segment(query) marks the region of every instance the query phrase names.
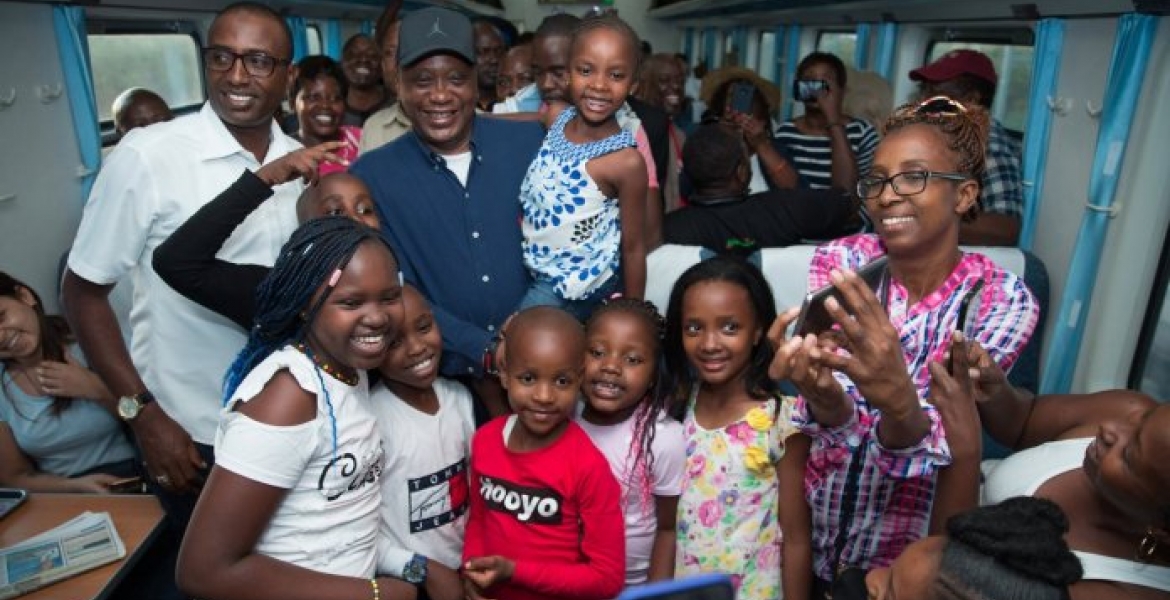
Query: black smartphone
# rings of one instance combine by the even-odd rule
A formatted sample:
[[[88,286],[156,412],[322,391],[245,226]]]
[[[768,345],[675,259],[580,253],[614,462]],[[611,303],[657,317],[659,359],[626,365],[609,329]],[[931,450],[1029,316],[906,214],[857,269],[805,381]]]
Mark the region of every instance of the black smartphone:
[[[745,81],[737,81],[732,84],[730,92],[730,107],[733,111],[747,115],[752,115],[752,107],[756,87],[752,84]]]
[[[799,79],[793,82],[793,97],[799,102],[803,102],[818,99],[828,90],[828,82],[824,80],[811,80]]]
[[[629,588],[620,595],[618,600],[734,600],[734,590],[729,577],[721,574],[705,574],[673,580],[656,582]]]
[[[24,489],[4,488],[0,488],[0,519],[13,511],[27,499],[27,493]]]
[[[845,307],[845,302],[837,289],[831,284],[807,294],[801,308],[800,314],[796,322],[795,335],[819,334],[832,328],[835,322],[823,304],[830,297],[836,298],[838,303]],[[883,256],[874,260],[857,270],[857,275],[876,293],[884,308],[886,299],[886,289],[888,285],[887,269],[888,257]]]

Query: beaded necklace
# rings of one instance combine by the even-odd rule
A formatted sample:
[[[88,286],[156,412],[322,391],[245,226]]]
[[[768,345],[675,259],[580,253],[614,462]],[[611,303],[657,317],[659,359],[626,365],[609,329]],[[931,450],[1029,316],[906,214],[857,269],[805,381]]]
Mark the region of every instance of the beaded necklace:
[[[358,373],[355,371],[349,374],[343,373],[340,369],[321,359],[302,342],[295,344],[296,349],[300,351],[311,359],[318,368],[335,379],[349,386],[356,386],[360,381]]]

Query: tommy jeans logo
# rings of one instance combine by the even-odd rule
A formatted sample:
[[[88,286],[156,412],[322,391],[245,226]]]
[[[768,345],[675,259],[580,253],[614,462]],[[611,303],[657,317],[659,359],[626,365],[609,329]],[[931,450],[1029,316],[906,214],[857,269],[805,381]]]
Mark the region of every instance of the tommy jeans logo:
[[[479,491],[488,508],[515,516],[520,522],[540,524],[560,524],[562,520],[561,505],[563,500],[560,494],[548,489],[526,487],[502,480],[482,476]]]
[[[452,522],[467,512],[469,500],[469,486],[466,475],[466,459],[462,457],[459,461],[441,470],[407,481],[408,488],[410,529],[411,533],[418,533],[437,528]]]
[[[440,19],[436,18],[434,22],[430,31],[427,36],[428,38],[437,35],[448,36],[441,28],[440,23]]]

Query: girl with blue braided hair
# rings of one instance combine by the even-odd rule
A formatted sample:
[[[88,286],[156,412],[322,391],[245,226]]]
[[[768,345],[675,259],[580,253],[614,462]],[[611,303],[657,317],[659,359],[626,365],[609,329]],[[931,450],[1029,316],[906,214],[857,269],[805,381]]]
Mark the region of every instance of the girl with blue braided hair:
[[[217,459],[192,518],[179,559],[177,575],[180,588],[190,596],[212,600],[231,598],[415,598],[415,587],[398,580],[374,577],[383,449],[370,405],[366,369],[378,367],[404,320],[401,286],[395,256],[377,231],[343,217],[329,217],[307,221],[292,236],[257,292],[255,321],[247,342],[225,378],[225,405],[215,443]]]

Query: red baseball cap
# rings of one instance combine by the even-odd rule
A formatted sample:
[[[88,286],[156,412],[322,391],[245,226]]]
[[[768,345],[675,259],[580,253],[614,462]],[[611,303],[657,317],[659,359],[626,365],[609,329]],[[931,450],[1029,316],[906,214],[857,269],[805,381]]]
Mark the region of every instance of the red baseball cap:
[[[994,85],[997,81],[997,75],[993,64],[989,57],[978,51],[963,49],[958,49],[947,53],[932,63],[911,71],[909,75],[911,80],[935,83],[949,80],[964,74],[968,74],[984,80]]]

